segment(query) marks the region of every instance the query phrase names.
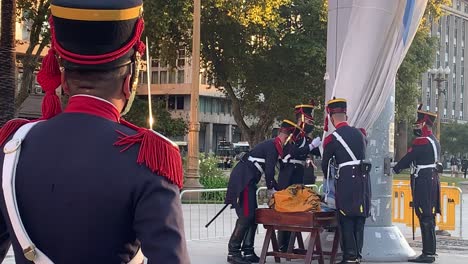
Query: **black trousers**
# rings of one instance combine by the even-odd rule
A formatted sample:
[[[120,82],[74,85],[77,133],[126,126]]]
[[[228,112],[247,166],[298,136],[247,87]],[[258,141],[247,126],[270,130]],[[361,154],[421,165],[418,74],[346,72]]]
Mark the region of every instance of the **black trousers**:
[[[435,255],[436,253],[436,245],[435,224],[435,216],[421,216],[417,218],[419,218],[420,224],[421,233],[423,246],[422,253],[426,255]]]
[[[249,182],[249,183],[244,189],[239,198],[239,207],[236,208],[236,213],[239,218],[246,222],[254,223],[255,221],[255,211],[257,208],[257,203],[256,192],[257,188],[256,184],[254,180],[253,180]]]
[[[341,244],[343,255],[343,260],[354,260],[362,258],[362,252],[364,236],[364,227],[366,218],[362,216],[344,216],[340,214],[339,217],[339,221],[341,232],[342,244]]]

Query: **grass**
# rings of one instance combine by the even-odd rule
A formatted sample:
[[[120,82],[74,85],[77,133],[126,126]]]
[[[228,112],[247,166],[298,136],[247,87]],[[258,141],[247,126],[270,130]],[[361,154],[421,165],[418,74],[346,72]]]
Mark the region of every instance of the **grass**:
[[[440,182],[447,182],[449,186],[457,186],[461,185],[459,183],[461,182],[468,181],[468,179],[451,177],[449,176],[440,176]],[[410,180],[409,173],[405,173],[403,174],[397,174],[393,176],[394,180]]]

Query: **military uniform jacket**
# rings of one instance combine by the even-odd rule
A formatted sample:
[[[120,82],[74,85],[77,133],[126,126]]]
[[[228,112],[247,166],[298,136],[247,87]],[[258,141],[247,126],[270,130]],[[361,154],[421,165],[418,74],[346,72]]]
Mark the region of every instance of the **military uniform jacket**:
[[[335,196],[336,202],[336,206],[342,215],[347,216],[361,216],[368,217],[370,214],[371,186],[369,174],[362,171],[360,165],[352,165],[350,166],[344,166],[339,168],[336,183],[336,191]],[[366,157],[365,153],[366,149],[366,139],[363,133],[359,129],[349,126],[345,121],[336,126],[336,131],[347,144],[355,156],[357,160],[364,160]],[[326,178],[329,161],[334,157],[337,164],[342,164],[353,160],[344,147],[332,133],[324,141],[324,150],[322,162],[322,169]]]
[[[282,151],[280,143],[278,138],[267,140],[257,145],[239,161],[232,171],[229,180],[225,203],[227,204],[231,204],[235,207],[239,206],[237,202],[241,193],[250,181],[257,183],[260,181],[262,174],[253,162],[249,161],[248,157],[260,158],[265,160],[265,162],[259,164],[264,172],[267,188],[278,188],[276,181],[274,178],[275,172],[275,167],[278,161],[278,158]]]
[[[279,189],[284,189],[293,184],[303,184],[304,180],[304,165],[307,158],[309,154],[320,156],[320,152],[318,147],[311,150],[309,146],[313,140],[309,137],[302,137],[294,142],[289,142],[284,146],[283,151],[283,156],[279,163],[281,164],[278,180]],[[296,163],[291,161],[300,161],[304,163],[302,164]]]
[[[137,164],[138,148],[137,143],[124,152],[113,144],[118,140],[118,131],[131,135],[137,132],[127,127],[102,117],[83,113],[63,113],[49,120],[37,124],[29,133],[23,142],[16,174],[16,189],[19,212],[27,232],[37,247],[56,263],[78,264],[89,263],[126,263],[132,258],[141,242],[142,251],[148,259],[148,263],[190,263],[186,247],[181,206],[178,186],[150,171],[146,166]],[[0,250],[5,253],[12,242],[17,264],[32,263],[25,259],[11,226],[5,206],[2,189],[0,187],[0,234]],[[0,166],[3,166],[3,150],[0,154]]]
[[[418,171],[417,174],[412,173],[411,178],[411,184],[413,196],[413,202],[417,216],[435,216],[438,212],[440,215],[440,183],[438,174],[435,168],[426,168]],[[409,168],[412,164],[413,166],[422,165],[428,165],[433,164],[436,162],[432,143],[425,137],[418,137],[412,142],[412,146],[404,157],[395,165],[394,170],[397,173],[404,169]],[[430,137],[436,145],[436,149],[440,154],[440,145],[435,136],[431,134],[427,137]]]

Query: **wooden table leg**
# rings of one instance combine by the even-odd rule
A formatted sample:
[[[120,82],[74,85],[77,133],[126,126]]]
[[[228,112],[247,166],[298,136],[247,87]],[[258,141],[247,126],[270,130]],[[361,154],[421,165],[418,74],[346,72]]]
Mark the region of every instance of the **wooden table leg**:
[[[293,253],[294,246],[296,237],[296,232],[290,232],[290,238],[288,244],[287,253]],[[287,261],[291,261],[291,259],[287,258],[286,259]]]
[[[274,232],[274,229],[270,226],[265,226],[265,227],[267,230],[264,241],[261,253],[259,264],[265,264],[266,260],[266,255],[268,250],[271,237]]]
[[[302,234],[301,232],[297,232],[297,236],[298,246],[300,249],[305,249],[304,243],[303,240]]]
[[[313,256],[316,239],[317,233],[318,233],[317,230],[315,230],[310,233],[310,236],[309,243],[308,247],[305,260],[305,264],[311,264],[312,262],[312,258]]]
[[[338,250],[339,240],[340,242],[341,237],[340,228],[336,228],[335,231],[332,247],[332,249],[330,257],[330,264],[334,264],[335,262]]]
[[[273,250],[275,252],[279,252],[279,247],[278,242],[276,237],[276,233],[273,231],[271,235],[271,238]],[[280,258],[275,256],[275,262],[277,263],[281,263]]]
[[[321,243],[320,234],[321,233],[317,232],[316,240],[315,243],[316,251],[319,257],[318,262],[320,264],[324,264],[324,261],[322,248]]]

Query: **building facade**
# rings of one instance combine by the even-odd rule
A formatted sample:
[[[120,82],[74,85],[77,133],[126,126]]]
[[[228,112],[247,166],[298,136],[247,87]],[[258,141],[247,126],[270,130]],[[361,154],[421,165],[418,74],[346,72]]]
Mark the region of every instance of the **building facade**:
[[[442,89],[446,93],[439,95],[437,85],[430,73],[424,73],[422,77],[421,88],[421,101],[424,105],[424,109],[433,112],[439,112],[439,97],[443,102],[443,108],[440,113],[441,122],[455,122],[464,123],[468,121],[468,96],[465,91],[465,77],[468,73],[468,64],[466,56],[466,44],[468,40],[468,0],[452,0],[452,6],[443,6],[444,14],[439,21],[432,21],[430,34],[437,37],[439,42],[439,46],[437,50],[433,68],[444,68],[449,67],[451,71],[445,82],[441,83]]]
[[[232,113],[231,103],[221,91],[214,87],[208,84],[206,76],[202,73],[199,91],[199,118],[200,126],[199,141],[200,151],[207,153],[217,153],[219,143],[223,141],[234,143],[241,141],[241,134],[237,126]],[[152,97],[152,101],[157,100],[163,103],[169,111],[173,117],[180,117],[189,122],[190,118],[191,76],[192,71],[190,58],[186,55],[184,50],[180,50],[176,66],[172,68],[158,60],[153,59],[148,67],[151,69],[150,76],[150,90]],[[148,81],[147,72],[141,72],[140,83],[137,94],[142,97],[148,95]],[[172,140],[187,141],[187,135],[183,138],[176,138]]]

